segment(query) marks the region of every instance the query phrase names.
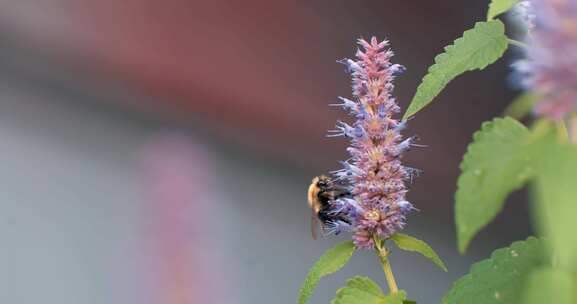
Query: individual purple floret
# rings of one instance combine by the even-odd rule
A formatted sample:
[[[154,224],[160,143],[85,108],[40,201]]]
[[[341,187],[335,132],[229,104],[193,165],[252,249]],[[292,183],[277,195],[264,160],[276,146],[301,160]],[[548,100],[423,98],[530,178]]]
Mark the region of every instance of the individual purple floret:
[[[526,77],[521,79],[523,85],[534,94],[540,98],[534,109],[535,114],[542,117],[548,117],[556,120],[565,118],[577,110],[577,2],[573,0],[532,0],[530,6],[533,10],[534,26],[527,38],[527,59],[514,64],[518,71]]]
[[[413,145],[414,137],[404,139],[399,132],[405,128],[405,122],[392,118],[400,109],[391,94],[394,87],[392,80],[406,69],[402,65],[389,63],[394,53],[387,48],[388,41],[379,42],[374,36],[369,42],[359,38],[358,43],[362,50],[356,51],[356,60],[346,59],[338,61],[346,66],[345,70],[352,75],[353,100],[341,97],[339,105],[357,119],[351,124],[339,121],[336,128],[327,136],[343,136],[351,139],[351,145],[347,150],[350,154],[351,158],[343,163],[343,169],[333,172],[336,178],[349,183],[353,199],[343,199],[338,202],[348,213],[352,223],[353,239],[358,248],[370,249],[374,247],[374,236],[385,239],[402,229],[405,224],[405,216],[415,208],[405,198],[406,189],[405,181],[410,180],[414,171],[403,166],[400,160],[402,154]]]
[[[535,14],[534,9],[530,1],[521,1],[515,5],[511,10],[512,14],[510,19],[519,26],[525,29],[529,33],[531,33],[535,26]]]

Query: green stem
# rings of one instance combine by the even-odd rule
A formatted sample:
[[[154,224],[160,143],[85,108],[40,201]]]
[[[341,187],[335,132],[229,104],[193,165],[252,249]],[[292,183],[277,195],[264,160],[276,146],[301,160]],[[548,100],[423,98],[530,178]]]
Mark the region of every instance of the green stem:
[[[514,45],[518,47],[524,48],[528,48],[528,46],[527,44],[517,40],[512,39],[508,39],[508,43],[511,45]]]
[[[374,240],[377,253],[380,259],[387,283],[389,287],[391,294],[397,293],[399,289],[397,284],[388,258],[389,252],[383,245],[383,242],[379,238],[375,236]]]

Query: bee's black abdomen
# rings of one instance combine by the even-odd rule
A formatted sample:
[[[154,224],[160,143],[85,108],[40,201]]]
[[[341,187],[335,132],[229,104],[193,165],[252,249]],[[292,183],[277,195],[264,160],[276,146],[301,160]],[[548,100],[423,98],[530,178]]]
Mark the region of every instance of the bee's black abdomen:
[[[335,210],[334,201],[334,200],[330,199],[332,200],[327,200],[327,201],[322,207],[318,214],[318,217],[321,222],[325,224],[333,222],[340,221],[344,222],[348,224],[351,224],[351,222],[346,215]]]
[[[318,217],[320,221],[324,224],[328,223],[326,222],[330,222],[333,220],[333,216],[330,214],[330,210],[327,208],[322,208],[318,213]]]

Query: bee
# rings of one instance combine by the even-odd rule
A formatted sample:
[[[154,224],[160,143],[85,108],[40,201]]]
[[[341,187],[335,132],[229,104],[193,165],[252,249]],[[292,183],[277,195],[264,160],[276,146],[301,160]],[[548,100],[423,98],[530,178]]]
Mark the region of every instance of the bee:
[[[351,193],[342,185],[338,184],[330,178],[324,175],[314,177],[308,189],[308,203],[312,211],[311,218],[311,232],[312,238],[316,240],[317,236],[317,227],[320,225],[323,232],[334,230],[338,225],[343,223],[350,224],[350,220],[341,212],[337,208],[335,202],[337,199],[345,197],[350,197]],[[338,234],[338,229],[334,233]]]

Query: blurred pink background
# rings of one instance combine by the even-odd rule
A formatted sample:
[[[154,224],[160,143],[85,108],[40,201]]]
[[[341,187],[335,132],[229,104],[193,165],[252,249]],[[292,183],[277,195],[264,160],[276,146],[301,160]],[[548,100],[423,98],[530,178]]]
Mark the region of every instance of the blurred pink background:
[[[0,255],[0,303],[271,303],[293,303],[309,265],[337,239],[309,240],[305,190],[312,176],[339,168],[337,162],[345,158],[346,141],[325,139],[324,134],[344,113],[326,106],[340,96],[350,96],[349,80],[335,60],[353,55],[357,37],[388,37],[396,54],[394,61],[409,68],[396,82],[396,97],[405,109],[433,57],[485,14],[486,1],[270,1],[34,0],[5,0],[0,3],[0,140],[5,167],[1,175],[0,234],[7,248]],[[451,83],[432,105],[410,122],[408,133],[418,135],[427,147],[412,150],[405,162],[424,171],[412,187],[408,197],[421,211],[409,219],[408,231],[432,243],[448,263],[451,272],[444,274],[416,256],[395,254],[393,264],[402,287],[421,303],[438,302],[453,280],[465,272],[471,263],[497,247],[530,234],[523,194],[516,195],[496,223],[483,232],[465,257],[455,251],[452,208],[458,165],[473,132],[481,122],[499,114],[516,94],[506,84],[511,53],[504,59],[480,73],[469,73]],[[311,302],[328,302],[348,275],[365,273],[383,282],[372,255],[360,254],[344,271],[322,283]],[[505,233],[495,231],[506,226]]]

